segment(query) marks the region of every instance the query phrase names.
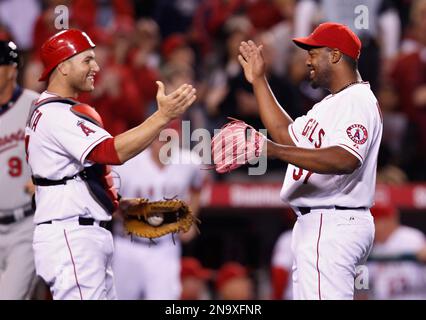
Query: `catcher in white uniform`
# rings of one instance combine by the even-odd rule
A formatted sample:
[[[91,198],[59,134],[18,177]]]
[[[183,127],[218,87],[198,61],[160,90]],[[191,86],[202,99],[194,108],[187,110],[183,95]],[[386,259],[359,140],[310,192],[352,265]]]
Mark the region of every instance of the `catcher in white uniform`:
[[[155,239],[155,243],[143,238],[135,237],[130,238],[117,235],[114,240],[115,246],[115,253],[113,267],[116,280],[117,295],[119,299],[133,300],[137,299],[156,300],[175,300],[180,298],[181,290],[180,270],[181,266],[181,250],[180,237],[168,235]],[[114,171],[120,176],[121,184],[119,191],[125,197],[141,197],[156,201],[165,199],[178,198],[188,202],[194,215],[198,213],[201,189],[206,178],[206,171],[200,168],[201,160],[196,155],[188,150],[178,148],[171,153],[170,164],[162,163],[160,156],[161,148],[166,144],[157,138],[148,150],[120,166],[114,167]],[[181,235],[186,238],[193,237],[196,230],[193,226],[188,233]],[[134,278],[135,274],[139,274],[139,278]]]
[[[19,58],[16,45],[11,41],[2,41],[0,43],[0,160],[1,164],[0,179],[0,188],[2,196],[0,198],[0,299],[19,300],[29,298],[35,279],[35,270],[32,247],[33,229],[33,211],[31,207],[31,174],[26,161],[25,148],[25,125],[32,102],[40,96],[35,92],[19,87],[16,82],[18,71]]]
[[[257,46],[251,41],[241,43],[239,59],[248,81],[252,83],[259,106],[261,119],[274,141],[259,138],[259,134],[250,135],[255,138],[256,154],[267,144],[267,156],[278,158],[289,163],[281,193],[282,200],[290,204],[298,218],[293,230],[292,249],[295,261],[293,268],[294,299],[353,299],[356,266],[363,263],[371,250],[374,236],[374,224],[369,209],[373,204],[375,190],[377,157],[382,133],[382,120],[377,101],[368,84],[362,81],[357,68],[361,47],[360,39],[346,26],[335,23],[323,23],[316,28],[310,36],[292,40],[300,47],[308,51],[306,64],[310,71],[310,79],[313,86],[327,89],[332,93],[315,105],[307,114],[293,121],[275,99],[265,78],[265,64],[261,54],[262,46]]]
[[[74,100],[82,92],[88,92],[94,90],[94,78],[99,69],[95,59],[94,44],[86,33],[76,29],[70,29],[59,32],[47,40],[41,48],[41,55],[45,70],[39,80],[48,82],[47,89],[32,108],[26,128],[26,136],[28,160],[36,187],[35,199],[36,209],[34,220],[36,224],[33,244],[37,274],[41,276],[49,286],[54,299],[115,299],[116,295],[113,281],[112,264],[113,246],[112,235],[105,227],[113,212],[120,208],[117,193],[113,185],[109,165],[123,163],[144,150],[171,120],[181,115],[195,100],[195,90],[189,85],[183,85],[175,91],[166,96],[164,85],[159,81],[157,96],[158,110],[140,125],[115,137],[111,136],[102,126],[102,120],[94,108]],[[127,201],[120,200],[121,205]]]

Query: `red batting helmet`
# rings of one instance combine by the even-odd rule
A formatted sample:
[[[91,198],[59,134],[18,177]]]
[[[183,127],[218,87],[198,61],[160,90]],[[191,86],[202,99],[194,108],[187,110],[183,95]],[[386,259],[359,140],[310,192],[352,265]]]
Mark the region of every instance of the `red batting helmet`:
[[[67,29],[69,30],[64,30],[57,33],[48,39],[41,47],[41,56],[44,67],[44,71],[38,81],[45,81],[56,66],[60,63],[81,52],[95,47],[95,45],[86,33],[76,29]]]

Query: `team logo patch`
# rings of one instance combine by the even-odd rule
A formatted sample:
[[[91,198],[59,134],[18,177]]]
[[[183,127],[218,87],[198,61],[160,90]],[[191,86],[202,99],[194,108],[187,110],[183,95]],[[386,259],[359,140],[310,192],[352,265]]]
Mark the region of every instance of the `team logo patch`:
[[[367,141],[368,135],[367,129],[362,125],[360,124],[354,124],[350,126],[349,126],[346,131],[350,139],[357,144],[363,144]]]
[[[81,120],[80,119],[77,123],[77,126],[80,127],[83,132],[86,136],[89,136],[89,134],[97,132],[93,130],[85,125],[85,122]]]

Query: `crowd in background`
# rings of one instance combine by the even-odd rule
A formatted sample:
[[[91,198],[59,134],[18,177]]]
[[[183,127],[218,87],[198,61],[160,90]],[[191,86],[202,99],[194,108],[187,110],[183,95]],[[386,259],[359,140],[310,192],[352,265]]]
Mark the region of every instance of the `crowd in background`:
[[[291,37],[308,35],[322,21],[334,21],[348,24],[362,40],[363,48],[359,64],[361,75],[365,81],[369,81],[379,101],[384,120],[383,137],[378,167],[378,182],[396,184],[426,180],[426,21],[426,0],[236,0],[2,0],[0,4],[0,38],[11,37],[23,53],[19,83],[24,87],[42,93],[46,84],[37,80],[43,68],[40,59],[40,46],[47,38],[57,32],[58,16],[64,13],[64,5],[68,10],[69,26],[84,30],[96,44],[96,59],[102,70],[97,76],[95,90],[81,96],[80,100],[95,107],[103,118],[106,129],[114,136],[139,124],[155,110],[156,80],[161,79],[170,92],[186,82],[196,86],[198,99],[182,120],[190,120],[191,129],[206,128],[211,132],[226,123],[229,116],[243,120],[257,128],[262,128],[257,105],[251,86],[245,79],[237,58],[240,41],[252,39],[258,44],[263,44],[269,83],[279,102],[293,118],[303,115],[328,92],[312,89],[309,84],[308,69],[305,65],[306,52],[293,45]],[[253,278],[242,265],[225,265],[215,278],[215,289],[224,290],[211,297],[212,291],[205,287],[211,277],[211,270],[204,269],[197,260],[183,261],[182,277],[193,276],[193,281],[188,281],[188,292],[183,292],[183,298],[190,298],[195,287],[202,298],[214,298],[251,291]],[[281,181],[284,163],[270,160],[267,175],[255,179],[276,179]],[[241,282],[226,287],[224,282],[237,277]],[[368,9],[367,16],[363,18],[363,7]],[[247,300],[253,297],[238,297]]]
[[[210,131],[223,125],[228,116],[239,118],[258,128],[263,128],[251,86],[245,81],[237,59],[238,46],[242,40],[252,39],[263,46],[268,68],[269,82],[278,100],[294,118],[305,113],[328,93],[310,88],[305,65],[305,52],[296,48],[291,41],[292,36],[306,36],[319,22],[331,20],[348,24],[362,38],[363,48],[359,64],[363,79],[369,81],[379,99],[384,118],[384,136],[379,162],[379,181],[396,184],[426,179],[425,161],[426,131],[426,6],[424,0],[339,1],[335,0],[164,0],[155,1],[129,0],[118,1],[112,0],[86,1],[78,0],[22,0],[0,2],[1,32],[10,34],[25,53],[21,84],[40,93],[46,85],[37,81],[42,68],[39,55],[40,45],[51,35],[58,31],[55,26],[61,26],[58,16],[63,13],[63,5],[68,9],[69,27],[76,27],[86,31],[96,44],[97,59],[102,69],[96,80],[96,91],[81,97],[84,102],[96,107],[104,119],[106,128],[114,135],[136,125],[153,112],[156,89],[155,80],[162,78],[170,91],[186,81],[197,85],[198,101],[189,111],[184,120],[191,120],[191,130],[207,127]],[[270,161],[269,172],[282,168],[283,164]]]

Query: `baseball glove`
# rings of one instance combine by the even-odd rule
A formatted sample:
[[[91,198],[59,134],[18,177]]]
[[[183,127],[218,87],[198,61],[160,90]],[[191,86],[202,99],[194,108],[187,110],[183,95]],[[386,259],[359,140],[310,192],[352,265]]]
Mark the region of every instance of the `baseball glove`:
[[[153,239],[170,233],[187,232],[194,223],[199,223],[199,221],[196,217],[192,215],[191,210],[184,201],[176,199],[157,201],[150,202],[148,199],[140,198],[138,202],[130,206],[123,211],[124,219],[124,226],[127,232],[132,235]]]
[[[218,173],[224,173],[232,171],[256,158],[261,156],[266,140],[265,136],[243,121],[228,117],[232,121],[224,125],[214,136],[211,145],[212,156],[215,169]]]

